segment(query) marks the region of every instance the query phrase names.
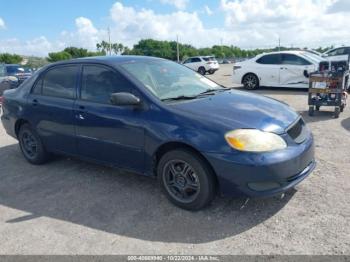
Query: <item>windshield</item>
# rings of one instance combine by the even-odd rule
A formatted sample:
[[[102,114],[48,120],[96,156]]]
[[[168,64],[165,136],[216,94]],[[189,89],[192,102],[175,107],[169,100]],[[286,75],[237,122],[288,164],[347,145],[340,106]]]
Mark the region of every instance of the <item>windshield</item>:
[[[211,90],[222,89],[219,85],[182,65],[166,60],[153,60],[151,61],[139,61],[122,64],[121,66],[137,79],[151,92],[157,97],[162,100],[164,100],[181,97],[194,97],[204,92]]]
[[[325,60],[323,59],[325,58],[323,58],[319,56],[311,53],[305,52],[303,53],[302,54],[302,55],[308,58],[314,62],[318,63]]]

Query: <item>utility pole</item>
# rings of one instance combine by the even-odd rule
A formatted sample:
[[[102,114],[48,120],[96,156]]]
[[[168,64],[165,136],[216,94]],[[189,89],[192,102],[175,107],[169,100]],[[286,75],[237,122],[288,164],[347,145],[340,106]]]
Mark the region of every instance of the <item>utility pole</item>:
[[[111,57],[112,52],[111,37],[110,31],[110,27],[108,25],[108,31],[109,45],[109,54]]]
[[[281,51],[281,45],[279,44],[281,44],[280,40],[280,36],[278,39],[278,43],[279,51]]]
[[[179,39],[177,34],[177,61],[179,64],[180,60],[179,47]]]

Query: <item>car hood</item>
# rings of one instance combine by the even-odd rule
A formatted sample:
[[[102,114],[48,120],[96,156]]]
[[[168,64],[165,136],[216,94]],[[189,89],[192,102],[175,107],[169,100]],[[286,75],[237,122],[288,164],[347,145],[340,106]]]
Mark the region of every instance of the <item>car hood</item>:
[[[257,95],[247,92],[229,90],[215,95],[188,101],[171,104],[173,108],[192,118],[195,118],[210,125],[223,126],[230,129],[245,128],[253,128],[275,133],[279,134],[284,133],[286,128],[290,126],[299,116],[293,109],[286,104],[273,99],[261,95]]]

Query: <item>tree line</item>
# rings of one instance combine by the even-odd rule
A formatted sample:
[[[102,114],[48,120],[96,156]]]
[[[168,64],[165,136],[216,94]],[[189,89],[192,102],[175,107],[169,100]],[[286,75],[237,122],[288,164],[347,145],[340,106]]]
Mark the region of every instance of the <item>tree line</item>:
[[[49,62],[55,62],[63,60],[68,60],[74,58],[78,58],[95,56],[116,55],[136,55],[153,56],[173,60],[177,60],[177,41],[162,41],[151,39],[144,39],[135,44],[131,49],[121,43],[109,43],[105,41],[96,44],[96,51],[90,51],[86,49],[77,47],[68,47],[61,51],[49,53],[47,58],[29,57],[27,59],[27,66],[38,68]],[[301,49],[299,48],[278,47],[265,49],[242,49],[236,46],[219,45],[215,45],[211,47],[201,48],[197,48],[191,45],[179,43],[180,59],[181,61],[192,56],[199,56],[213,55],[219,59],[228,58],[242,58],[253,57],[261,53],[282,50]],[[21,55],[4,53],[0,55],[0,63],[11,63],[18,64],[24,59]],[[315,51],[324,52],[333,47],[320,48]]]

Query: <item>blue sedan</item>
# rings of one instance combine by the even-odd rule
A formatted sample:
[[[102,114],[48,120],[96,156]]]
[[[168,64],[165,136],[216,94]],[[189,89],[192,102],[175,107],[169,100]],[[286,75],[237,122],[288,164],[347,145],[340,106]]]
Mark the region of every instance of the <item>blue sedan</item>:
[[[129,56],[76,59],[48,65],[37,72],[17,89],[4,91],[2,122],[8,134],[18,139],[23,156],[32,164],[43,164],[54,154],[68,155],[132,171],[143,175],[156,177],[170,201],[182,208],[190,210],[198,210],[208,205],[217,193],[228,196],[246,195],[251,196],[270,196],[282,193],[296,185],[309,175],[315,166],[312,134],[299,114],[287,105],[269,98],[244,92],[227,89],[181,65],[160,58]]]

